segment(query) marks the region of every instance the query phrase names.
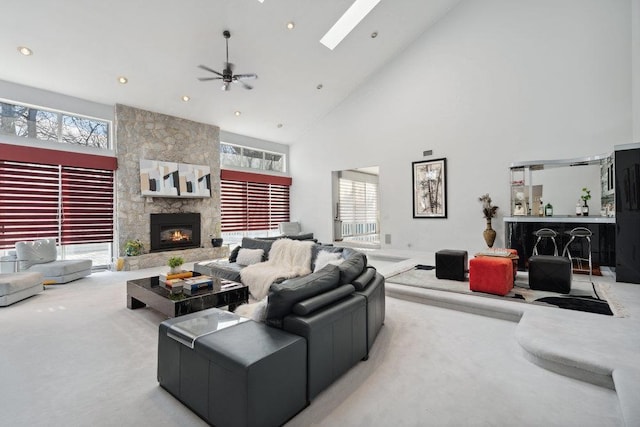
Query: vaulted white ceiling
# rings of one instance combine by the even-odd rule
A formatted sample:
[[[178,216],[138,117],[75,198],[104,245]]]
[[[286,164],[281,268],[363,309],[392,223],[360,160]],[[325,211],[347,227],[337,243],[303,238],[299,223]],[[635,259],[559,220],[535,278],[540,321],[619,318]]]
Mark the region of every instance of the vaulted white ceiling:
[[[295,144],[303,134],[378,70],[390,64],[397,55],[461,0],[382,0],[364,20],[332,51],[318,41],[351,4],[353,0],[240,0],[114,0],[106,2],[30,0],[26,2],[5,2],[2,7],[3,35],[0,39],[0,79],[107,104],[123,104],[219,126],[227,131],[282,143]],[[223,30],[230,30],[229,55],[237,73],[257,73],[260,79],[252,81],[253,91],[234,84],[229,92],[220,91],[220,81],[200,82],[196,78],[212,76],[196,67],[201,63],[222,72],[225,53]],[[17,46],[28,46],[35,53],[24,57],[17,50]],[[117,82],[118,76],[126,76],[129,82],[125,86]],[[287,22],[295,22],[294,30],[286,29]],[[398,81],[397,85],[409,85],[417,82]],[[191,98],[189,102],[181,101],[183,94]]]

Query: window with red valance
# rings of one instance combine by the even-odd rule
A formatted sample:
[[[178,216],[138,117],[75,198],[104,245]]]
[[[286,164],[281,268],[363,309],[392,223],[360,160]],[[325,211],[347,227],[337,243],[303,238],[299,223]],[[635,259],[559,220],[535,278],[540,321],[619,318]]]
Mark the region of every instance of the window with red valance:
[[[278,229],[278,222],[289,222],[289,189],[292,181],[290,177],[286,177],[229,170],[221,170],[221,200],[222,232],[269,230]]]

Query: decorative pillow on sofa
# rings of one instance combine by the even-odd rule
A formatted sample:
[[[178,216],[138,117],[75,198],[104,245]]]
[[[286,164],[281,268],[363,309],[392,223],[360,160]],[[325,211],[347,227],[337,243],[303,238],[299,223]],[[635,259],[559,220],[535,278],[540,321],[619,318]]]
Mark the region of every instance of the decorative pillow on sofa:
[[[236,262],[239,251],[239,250],[243,248],[240,246],[236,246],[231,252],[229,256],[229,263],[234,263]]]
[[[244,265],[246,266],[262,262],[264,254],[264,249],[251,249],[241,248],[238,253],[236,261],[237,264]]]
[[[340,252],[329,252],[324,250],[319,252],[316,258],[315,262],[315,266],[313,271],[315,272],[320,270],[328,264],[332,264],[337,265],[344,261]]]
[[[345,248],[342,255],[346,260],[337,267],[340,269],[340,284],[347,284],[351,282],[363,273],[367,264],[367,260],[366,255],[360,252]]]

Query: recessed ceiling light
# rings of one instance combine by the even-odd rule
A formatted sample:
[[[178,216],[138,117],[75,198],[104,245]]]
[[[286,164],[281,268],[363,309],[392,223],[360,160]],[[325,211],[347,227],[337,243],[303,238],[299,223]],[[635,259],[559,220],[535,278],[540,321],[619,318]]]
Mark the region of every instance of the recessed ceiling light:
[[[128,79],[126,77],[122,76],[121,76],[119,77],[118,78],[118,82],[122,84],[124,84],[128,83]]]
[[[378,36],[378,32],[374,32],[376,31],[372,32],[370,37],[372,38],[376,38]]]
[[[282,123],[278,123],[277,126],[277,128],[282,128],[283,126],[283,124]]]
[[[186,95],[185,95],[181,97],[182,101],[187,102],[190,100],[190,97]]]
[[[355,0],[355,1],[322,38],[320,42],[330,49],[333,50],[364,18],[381,0]]]
[[[236,111],[234,112],[235,116],[239,116],[241,115],[241,111]]]
[[[323,88],[323,84],[319,84],[316,86],[317,90],[321,90]]]
[[[33,54],[33,51],[29,48],[24,46],[20,46],[17,48],[20,53],[25,56],[29,56]]]
[[[286,24],[287,29],[291,30],[295,28],[295,23],[291,21]]]

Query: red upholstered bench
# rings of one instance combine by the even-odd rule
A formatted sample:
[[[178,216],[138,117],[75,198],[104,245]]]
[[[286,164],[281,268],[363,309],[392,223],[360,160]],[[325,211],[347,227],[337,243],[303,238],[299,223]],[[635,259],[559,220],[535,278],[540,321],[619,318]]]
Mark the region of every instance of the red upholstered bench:
[[[502,257],[481,256],[473,258],[469,262],[469,281],[471,290],[505,296],[513,287],[514,278],[513,273],[513,264],[511,259]]]

